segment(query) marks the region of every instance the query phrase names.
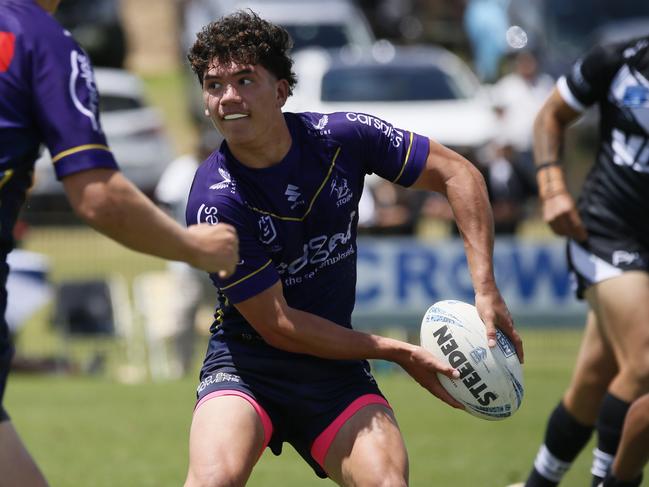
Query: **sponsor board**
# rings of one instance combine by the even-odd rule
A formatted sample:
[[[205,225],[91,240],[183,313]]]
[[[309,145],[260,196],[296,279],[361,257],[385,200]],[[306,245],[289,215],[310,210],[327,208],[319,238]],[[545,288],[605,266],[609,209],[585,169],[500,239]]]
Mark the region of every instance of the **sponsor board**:
[[[355,325],[393,323],[418,325],[421,314],[434,302],[445,299],[457,299],[473,304],[475,298],[462,242],[456,239],[424,241],[406,238],[358,238],[358,274],[355,311],[353,320]],[[517,323],[548,325],[559,324],[582,325],[587,306],[575,298],[571,277],[567,269],[565,245],[560,239],[543,241],[510,239],[497,239],[494,251],[496,280],[510,311]]]

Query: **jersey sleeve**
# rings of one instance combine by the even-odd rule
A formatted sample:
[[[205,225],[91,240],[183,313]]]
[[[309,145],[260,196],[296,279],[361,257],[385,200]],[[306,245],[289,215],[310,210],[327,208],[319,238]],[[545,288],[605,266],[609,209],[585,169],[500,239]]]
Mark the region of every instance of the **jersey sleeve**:
[[[56,174],[59,179],[70,174],[88,169],[105,168],[117,169],[117,164],[108,146],[100,123],[99,112],[99,94],[96,87],[92,65],[87,55],[65,31],[52,27],[36,37],[32,59],[34,108],[38,125],[52,158]]]
[[[581,112],[598,101],[606,92],[613,76],[623,61],[622,51],[623,46],[617,45],[603,46],[599,45],[593,48],[585,55],[576,61],[567,75],[560,77],[557,83],[557,87],[563,99],[575,110]]]
[[[372,115],[361,113],[347,112],[331,114],[332,122],[332,131],[337,139],[341,140],[343,147],[355,152],[358,159],[363,162],[366,174],[375,173],[385,179],[405,187],[411,186],[422,172],[428,155],[429,147],[428,138],[407,130],[395,127],[390,123]]]
[[[212,224],[227,223],[235,227],[239,241],[239,250],[240,260],[234,273],[226,279],[222,279],[216,274],[210,275],[214,283],[232,303],[238,303],[256,295],[273,285],[279,280],[279,276],[270,257],[257,238],[256,221],[252,216],[249,209],[237,199],[217,190],[212,190],[208,187],[201,184],[204,180],[200,167],[191,190],[186,212],[187,226],[202,223]]]

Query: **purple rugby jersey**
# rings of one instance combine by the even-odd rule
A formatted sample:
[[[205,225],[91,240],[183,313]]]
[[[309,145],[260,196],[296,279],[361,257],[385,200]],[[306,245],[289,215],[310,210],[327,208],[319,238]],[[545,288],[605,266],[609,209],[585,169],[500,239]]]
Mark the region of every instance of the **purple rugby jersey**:
[[[100,125],[98,109],[99,99],[89,58],[66,31],[45,11],[32,0],[0,0],[0,252],[5,254],[13,248],[12,230],[27,190],[32,182],[33,166],[39,155],[41,143],[45,144],[51,153],[55,171],[58,178],[80,171],[93,168],[117,168]]]
[[[268,168],[252,169],[238,162],[230,152],[226,142],[198,168],[190,194],[186,214],[187,224],[224,222],[235,226],[239,236],[241,261],[233,275],[223,280],[212,274],[212,280],[219,289],[221,309],[212,331],[250,333],[250,327],[231,304],[253,297],[281,279],[288,305],[320,316],[350,328],[355,298],[358,206],[365,174],[375,173],[388,180],[404,186],[412,185],[423,169],[429,148],[428,138],[395,127],[371,115],[349,112],[327,114],[311,113],[284,113],[292,138],[292,144],[288,154],[280,163]]]

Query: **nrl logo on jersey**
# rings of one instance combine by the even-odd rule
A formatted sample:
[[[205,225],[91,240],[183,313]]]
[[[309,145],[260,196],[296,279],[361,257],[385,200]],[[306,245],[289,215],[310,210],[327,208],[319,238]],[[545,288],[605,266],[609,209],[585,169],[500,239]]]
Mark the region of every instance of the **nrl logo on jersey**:
[[[260,232],[259,240],[264,244],[269,244],[277,238],[277,233],[271,216],[265,215],[260,217],[258,221],[258,225]]]

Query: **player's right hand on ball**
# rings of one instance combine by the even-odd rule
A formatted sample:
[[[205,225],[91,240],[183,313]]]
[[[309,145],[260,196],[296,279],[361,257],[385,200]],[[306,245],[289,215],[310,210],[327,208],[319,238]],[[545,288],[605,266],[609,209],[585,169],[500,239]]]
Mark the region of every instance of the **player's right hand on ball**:
[[[464,406],[450,395],[441,384],[437,376],[438,372],[450,378],[459,378],[459,372],[448,364],[443,363],[422,347],[413,345],[410,355],[400,364],[404,370],[422,386],[435,396],[452,407],[464,410]]]
[[[188,231],[193,239],[195,251],[194,259],[190,263],[196,267],[212,273],[218,273],[219,277],[225,278],[233,274],[239,261],[239,243],[236,231],[233,226],[223,223],[219,223],[215,225],[201,224],[189,226]]]

